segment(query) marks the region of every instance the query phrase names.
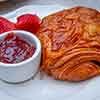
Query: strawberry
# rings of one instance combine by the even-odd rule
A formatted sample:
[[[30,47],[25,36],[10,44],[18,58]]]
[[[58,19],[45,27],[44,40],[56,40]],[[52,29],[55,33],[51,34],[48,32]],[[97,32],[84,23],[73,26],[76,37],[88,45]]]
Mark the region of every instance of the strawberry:
[[[2,34],[4,32],[10,31],[15,29],[15,24],[2,17],[0,17],[0,34]]]
[[[24,30],[34,33],[36,33],[40,26],[40,20],[38,16],[30,14],[25,14],[23,15],[22,15],[17,18],[16,29]]]

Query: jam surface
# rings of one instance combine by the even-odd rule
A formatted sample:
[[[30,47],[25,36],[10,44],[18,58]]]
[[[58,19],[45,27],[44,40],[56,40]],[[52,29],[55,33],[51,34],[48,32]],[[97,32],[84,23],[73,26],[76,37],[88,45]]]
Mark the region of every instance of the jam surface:
[[[31,55],[33,55],[35,51],[35,47],[34,44],[33,44],[28,41],[27,41],[21,37],[13,33],[11,33],[7,35],[4,39],[0,41],[0,62],[7,63],[11,63],[12,64],[21,62],[31,57],[33,56]]]

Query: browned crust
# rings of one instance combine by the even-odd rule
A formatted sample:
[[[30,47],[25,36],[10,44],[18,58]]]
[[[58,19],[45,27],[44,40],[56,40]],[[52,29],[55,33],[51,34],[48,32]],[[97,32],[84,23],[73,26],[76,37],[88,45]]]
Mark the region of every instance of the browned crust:
[[[100,62],[100,12],[94,9],[85,7],[73,7],[75,8],[67,9],[63,10],[47,16],[43,19],[41,25],[40,29],[37,34],[38,34],[39,39],[41,40],[42,46],[42,50],[43,54],[41,68],[43,71],[57,79],[62,80],[76,81],[85,80],[89,78],[97,75],[100,73],[100,69],[99,66],[92,62],[94,60]]]

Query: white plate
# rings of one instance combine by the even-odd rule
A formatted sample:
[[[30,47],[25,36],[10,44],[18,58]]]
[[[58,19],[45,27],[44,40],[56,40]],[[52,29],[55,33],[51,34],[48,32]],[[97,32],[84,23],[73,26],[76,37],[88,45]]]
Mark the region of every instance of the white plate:
[[[45,77],[44,79],[40,80],[39,75],[34,79],[36,80],[31,80],[23,84],[14,85],[3,83],[4,82],[0,81],[0,100],[81,100],[94,100],[97,95],[97,97],[99,96],[100,88],[99,84],[100,82],[100,77],[95,78],[90,80],[79,83],[74,83],[64,82],[48,79],[50,78]],[[51,5],[44,6],[37,5],[33,6],[25,6],[16,10],[17,11],[12,12],[8,14],[2,16],[9,18],[12,21],[16,21],[16,16],[18,16],[25,13],[30,13],[34,14],[34,13],[41,17],[41,18],[51,13],[64,9],[65,7],[57,5]],[[66,8],[69,8],[69,6],[66,6]],[[95,92],[98,91],[97,93]]]

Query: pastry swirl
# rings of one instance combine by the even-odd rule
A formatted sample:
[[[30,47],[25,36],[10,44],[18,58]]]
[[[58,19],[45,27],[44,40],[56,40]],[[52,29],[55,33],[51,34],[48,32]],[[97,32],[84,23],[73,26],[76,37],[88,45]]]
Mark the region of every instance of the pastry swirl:
[[[100,12],[96,10],[91,8],[81,7],[73,7],[75,8],[66,9],[47,16],[44,18],[43,19],[38,32],[37,33],[38,36],[42,44],[42,60],[41,67],[42,71],[43,71],[49,75],[50,75],[56,79],[61,80],[78,81],[85,80],[98,75],[100,74],[100,65],[95,62],[100,62]]]

